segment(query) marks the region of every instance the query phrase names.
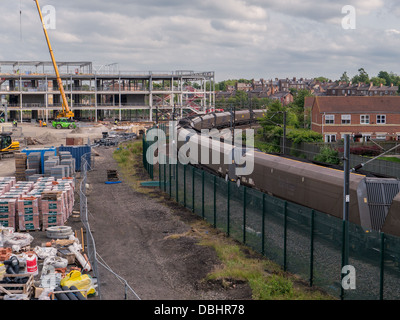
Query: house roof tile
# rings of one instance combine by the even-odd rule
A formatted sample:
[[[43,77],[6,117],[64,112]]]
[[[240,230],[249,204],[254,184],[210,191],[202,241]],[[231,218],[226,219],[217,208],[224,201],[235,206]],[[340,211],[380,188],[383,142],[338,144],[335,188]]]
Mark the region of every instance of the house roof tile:
[[[367,112],[372,113],[384,112],[387,113],[400,113],[400,96],[346,96],[342,97],[322,96],[316,97],[307,97],[305,100],[305,107],[309,107],[313,106],[319,108],[320,113],[363,113]]]

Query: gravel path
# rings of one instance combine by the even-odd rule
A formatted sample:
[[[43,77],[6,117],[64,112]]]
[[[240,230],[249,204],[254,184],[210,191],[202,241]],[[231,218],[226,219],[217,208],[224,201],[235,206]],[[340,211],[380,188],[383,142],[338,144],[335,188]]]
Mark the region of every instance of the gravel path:
[[[107,170],[118,170],[117,164],[112,157],[113,148],[95,149],[100,154],[95,160],[95,169],[88,173],[89,190],[88,195],[89,221],[96,244],[97,252],[112,270],[126,280],[130,286],[142,300],[185,300],[220,299],[224,300],[251,299],[251,291],[247,284],[239,284],[233,289],[224,289],[219,284],[202,285],[202,279],[219,264],[215,251],[209,247],[199,246],[194,238],[187,237],[171,238],[166,237],[175,234],[181,234],[190,230],[190,226],[181,218],[195,219],[192,213],[177,206],[174,210],[159,198],[153,198],[135,191],[126,184],[120,175],[122,183],[110,185],[104,183],[107,179]],[[101,298],[105,300],[124,299],[124,285],[113,275],[103,267],[99,265],[100,290]],[[128,299],[137,299],[134,295],[128,291]]]

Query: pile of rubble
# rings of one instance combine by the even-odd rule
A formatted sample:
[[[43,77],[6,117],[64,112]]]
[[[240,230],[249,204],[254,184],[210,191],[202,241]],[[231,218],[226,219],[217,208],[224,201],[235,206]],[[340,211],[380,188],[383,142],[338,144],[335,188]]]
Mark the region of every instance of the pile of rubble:
[[[113,131],[109,132],[103,132],[103,137],[99,139],[94,139],[94,143],[99,146],[117,146],[119,143],[135,139],[137,138],[137,134],[132,132],[131,133],[127,132],[124,132]]]

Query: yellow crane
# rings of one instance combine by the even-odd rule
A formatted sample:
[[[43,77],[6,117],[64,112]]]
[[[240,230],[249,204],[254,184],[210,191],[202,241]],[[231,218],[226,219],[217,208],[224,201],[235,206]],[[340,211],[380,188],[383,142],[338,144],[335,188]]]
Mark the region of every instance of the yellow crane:
[[[38,0],[33,0],[37,3],[36,4],[40,18],[42,23],[43,29],[48,46],[50,54],[56,75],[59,89],[62,99],[62,111],[57,114],[57,118],[72,118],[74,117],[74,113],[70,110],[68,106],[68,102],[65,94],[61,78],[59,73],[57,64],[55,60],[52,48],[50,42],[46,27],[44,22],[42,13],[39,5]]]

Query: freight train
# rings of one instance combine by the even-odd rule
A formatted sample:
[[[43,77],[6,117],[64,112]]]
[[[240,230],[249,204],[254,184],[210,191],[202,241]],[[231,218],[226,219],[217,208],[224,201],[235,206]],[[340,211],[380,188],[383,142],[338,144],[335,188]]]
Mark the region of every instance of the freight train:
[[[218,139],[201,135],[202,130],[230,128],[237,126],[251,123],[265,115],[265,110],[242,110],[234,112],[225,112],[194,116],[180,120],[177,126],[178,137],[187,137],[183,139],[178,139],[178,148],[182,148],[193,136],[193,131],[197,133],[196,144],[210,144],[209,155],[219,153],[219,161],[210,161],[204,163],[193,161],[203,168],[212,172],[222,177],[259,190],[273,196],[343,219],[343,197],[344,175],[342,170],[332,168],[276,155],[263,153],[256,149],[234,144],[227,142],[222,136]],[[359,226],[367,232],[373,230],[393,235],[400,236],[400,181],[394,178],[371,177],[357,172],[351,172],[349,186],[350,192],[349,221]],[[248,160],[252,159],[254,166],[252,172],[247,174],[236,174],[243,165],[233,161],[235,151]],[[225,161],[227,154],[229,161]]]

